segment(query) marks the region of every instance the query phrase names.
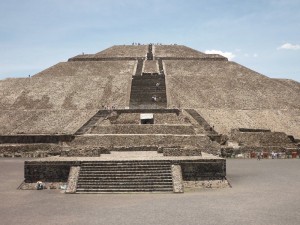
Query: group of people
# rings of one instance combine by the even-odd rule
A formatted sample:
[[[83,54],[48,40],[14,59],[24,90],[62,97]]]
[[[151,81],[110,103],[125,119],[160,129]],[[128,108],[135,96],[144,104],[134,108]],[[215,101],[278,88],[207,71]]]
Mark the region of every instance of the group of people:
[[[102,105],[102,108],[106,110],[112,110],[116,109],[116,106],[112,105],[110,106],[106,105]]]
[[[148,45],[148,44],[143,44],[135,42],[133,42],[132,45]],[[161,43],[149,43],[150,46],[151,45],[164,45]],[[174,44],[169,44],[172,45],[178,45],[176,43]]]
[[[159,98],[155,95],[153,97],[152,95],[152,100],[153,102],[157,102]],[[155,86],[157,91],[158,89],[159,91],[160,83],[160,82],[157,82]]]
[[[272,151],[271,154],[272,159],[277,159],[279,157],[279,153]],[[257,160],[263,159],[264,157],[264,153],[262,152],[258,152],[257,155]]]

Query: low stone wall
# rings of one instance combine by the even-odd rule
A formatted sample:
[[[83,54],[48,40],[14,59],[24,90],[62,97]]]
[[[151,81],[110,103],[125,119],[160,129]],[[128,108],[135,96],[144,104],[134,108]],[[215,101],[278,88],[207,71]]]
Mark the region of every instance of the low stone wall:
[[[145,146],[141,145],[142,146],[115,146],[111,148],[108,149],[111,151],[121,151],[119,152],[126,151],[155,151],[159,152],[160,147],[159,146],[155,146],[149,145],[150,146],[144,145]]]
[[[53,143],[57,144],[61,142],[64,142],[73,140],[74,136],[70,135],[1,135],[0,138],[0,144],[9,143],[14,143],[18,144],[23,143]]]
[[[300,154],[300,148],[288,148],[277,146],[260,147],[252,146],[243,146],[239,148],[222,148],[221,151],[221,157],[228,158],[256,158],[258,154],[259,153],[263,153],[263,158],[272,158],[272,152],[276,153],[277,157],[275,158],[299,158]]]
[[[38,181],[49,182],[67,182],[71,166],[78,166],[79,162],[75,161],[64,161],[60,162],[46,161],[41,162],[35,161],[25,161],[24,166],[24,172],[25,182],[28,183],[33,183]]]
[[[214,179],[220,178],[224,178],[226,175],[226,160],[224,159],[213,159],[209,160],[205,160],[198,162],[182,162],[181,164],[183,180],[186,181],[192,181]]]
[[[238,130],[231,130],[230,140],[237,142],[241,145],[254,146],[284,146],[293,144],[291,140],[285,133],[281,132],[259,132],[261,131],[255,132],[242,132]]]
[[[98,157],[102,154],[110,154],[110,150],[112,149],[102,147],[90,146],[83,146],[81,147],[73,147],[69,148],[69,147],[63,149],[61,153],[61,156],[64,157]]]
[[[201,149],[197,148],[163,148],[163,155],[166,156],[199,156],[203,155],[200,153],[202,152]]]
[[[183,183],[185,192],[186,191],[194,191],[200,189],[207,189],[209,188],[214,189],[223,188],[227,188],[231,187],[227,180],[225,179],[211,179],[211,180],[193,181],[184,181]]]
[[[54,144],[0,144],[0,157],[27,157],[31,158],[38,157],[45,157],[51,155],[60,155],[62,147],[62,146]]]

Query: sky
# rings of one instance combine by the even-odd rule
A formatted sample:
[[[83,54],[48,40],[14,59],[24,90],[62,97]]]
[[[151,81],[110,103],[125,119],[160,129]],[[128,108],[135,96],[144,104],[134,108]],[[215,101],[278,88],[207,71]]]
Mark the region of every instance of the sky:
[[[0,79],[12,77],[26,77],[37,73],[59,62],[63,62],[74,56],[82,53],[93,54],[114,45],[125,44],[130,44],[134,42],[143,43],[181,44],[205,53],[216,53],[224,55],[231,60],[269,77],[295,80],[300,82],[300,0],[183,0],[58,0],[0,0]]]

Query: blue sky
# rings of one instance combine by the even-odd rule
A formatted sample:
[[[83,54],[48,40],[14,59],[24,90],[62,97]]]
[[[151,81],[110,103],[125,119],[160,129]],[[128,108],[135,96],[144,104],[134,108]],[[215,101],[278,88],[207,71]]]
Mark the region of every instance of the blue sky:
[[[134,42],[147,43],[182,44],[203,52],[212,53],[218,52],[227,55],[231,60],[270,77],[291,79],[300,81],[300,0],[250,0],[246,1],[234,0],[167,0],[72,0],[0,0],[0,78],[17,77],[32,75],[59,62],[81,53],[94,53],[116,44],[130,44]]]

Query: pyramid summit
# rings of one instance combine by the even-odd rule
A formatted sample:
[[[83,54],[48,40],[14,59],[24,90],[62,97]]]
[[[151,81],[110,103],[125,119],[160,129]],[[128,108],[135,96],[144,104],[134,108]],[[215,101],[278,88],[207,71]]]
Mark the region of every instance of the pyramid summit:
[[[249,156],[263,151],[266,157],[272,152],[288,154],[299,153],[300,125],[300,83],[291,80],[273,79],[245,67],[216,54],[206,54],[182,45],[123,45],[113,46],[95,54],[83,54],[72,57],[66,62],[61,62],[29,78],[8,79],[0,81],[0,156],[42,157],[57,155],[60,159],[44,158],[25,162],[25,182],[32,183],[42,178],[49,181],[67,181],[71,174],[75,176],[77,192],[108,192],[107,187],[97,186],[91,188],[85,182],[92,168],[104,168],[113,167],[117,172],[119,160],[126,161],[122,168],[132,165],[136,168],[140,165],[145,168],[157,166],[173,180],[173,190],[183,189],[175,185],[175,177],[181,177],[181,184],[211,178],[223,180],[226,174],[226,162],[221,156],[243,154]],[[145,186],[139,189],[128,181],[123,181],[130,183],[124,190],[139,191],[172,191],[172,183],[165,182],[160,186]],[[123,191],[116,183],[110,183],[116,190]],[[150,177],[159,183],[161,176]],[[82,157],[79,164],[74,157]],[[102,172],[94,170],[94,175]],[[49,164],[55,165],[49,169]]]

